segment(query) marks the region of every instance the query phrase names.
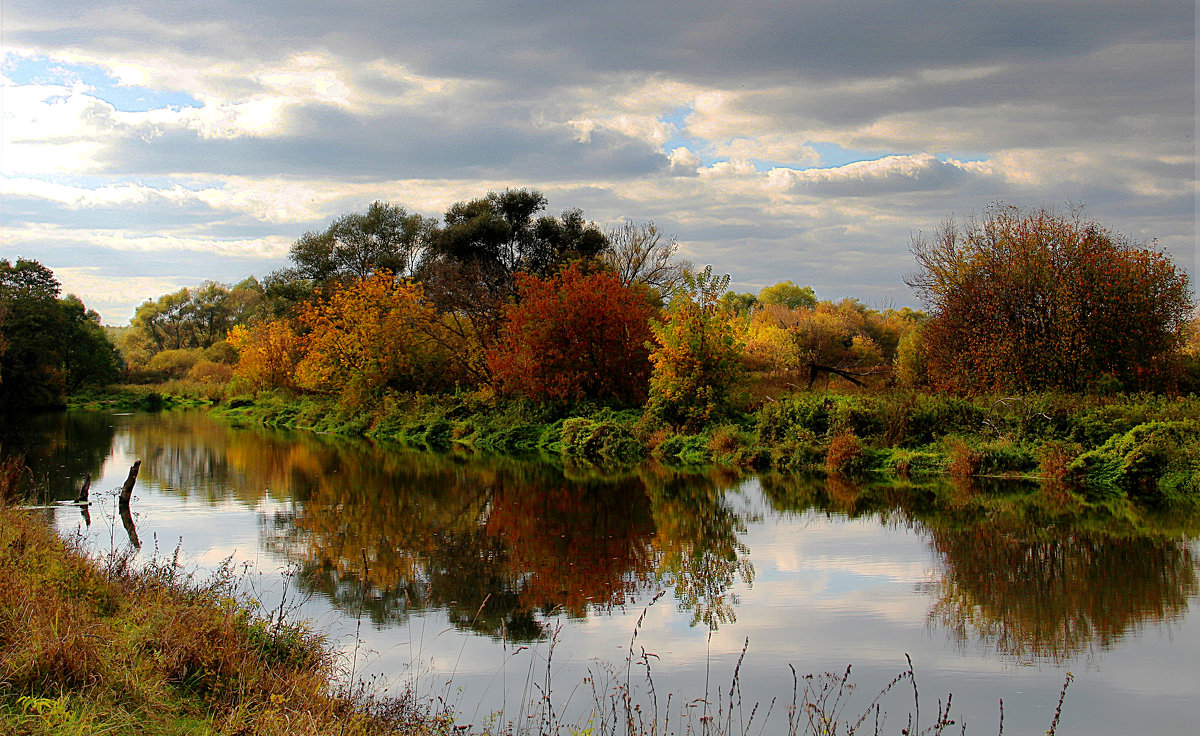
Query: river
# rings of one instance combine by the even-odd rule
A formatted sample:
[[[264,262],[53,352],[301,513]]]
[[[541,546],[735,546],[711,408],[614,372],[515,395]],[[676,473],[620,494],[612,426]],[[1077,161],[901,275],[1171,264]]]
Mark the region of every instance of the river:
[[[52,499],[72,498],[84,473],[92,473],[93,504],[86,518],[75,507],[46,511],[64,535],[80,534],[96,555],[132,549],[142,558],[175,554],[200,576],[231,566],[264,608],[308,619],[346,654],[346,670],[393,695],[407,689],[452,706],[463,723],[543,723],[548,716],[583,727],[610,723],[626,692],[644,721],[656,717],[672,730],[702,729],[705,714],[727,722],[733,732],[785,733],[794,692],[823,687],[851,667],[852,694],[842,716],[858,716],[911,660],[919,693],[921,727],[932,724],[940,701],[953,693],[952,714],[971,733],[997,733],[1002,700],[1005,733],[1040,733],[1050,726],[1065,677],[1073,673],[1058,734],[1184,733],[1200,719],[1200,544],[1166,522],[1104,523],[1046,502],[1028,503],[1030,489],[1016,484],[907,486],[645,467],[615,475],[567,465],[427,453],[340,438],[230,426],[197,413],[116,415],[69,412],[5,431],[3,450],[26,453],[36,481]],[[913,708],[913,686],[905,679],[879,700],[888,733],[898,733]],[[135,460],[143,460],[129,520],[119,518],[112,495]],[[979,497],[1014,501],[987,505]]]

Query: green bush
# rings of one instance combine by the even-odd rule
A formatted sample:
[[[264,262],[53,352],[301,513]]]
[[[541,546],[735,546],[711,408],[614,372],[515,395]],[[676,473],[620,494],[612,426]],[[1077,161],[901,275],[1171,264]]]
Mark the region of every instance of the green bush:
[[[940,453],[923,450],[913,450],[898,448],[879,450],[875,455],[870,470],[877,473],[902,477],[934,475],[946,472],[946,464],[945,457]]]
[[[711,459],[711,453],[707,446],[707,439],[701,435],[672,435],[656,446],[652,454],[657,459],[668,464],[695,465],[708,463]]]
[[[645,446],[634,434],[629,425],[611,421],[596,421],[587,418],[578,417],[560,421],[559,441],[551,444],[550,449],[556,449],[562,454],[579,458],[594,462],[606,461],[624,463],[633,462],[645,457]]]
[[[1192,421],[1159,421],[1140,424],[1122,435],[1112,437],[1099,448],[1083,453],[1067,467],[1068,478],[1082,485],[1090,498],[1103,498],[1124,494],[1136,499],[1153,502],[1175,501],[1198,498],[1197,490],[1200,485],[1200,422]]]

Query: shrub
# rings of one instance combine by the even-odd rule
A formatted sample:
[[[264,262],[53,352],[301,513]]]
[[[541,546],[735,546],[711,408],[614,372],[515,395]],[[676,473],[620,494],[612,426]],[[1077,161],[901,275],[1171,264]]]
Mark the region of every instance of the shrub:
[[[1193,421],[1166,421],[1141,424],[1122,435],[1110,438],[1103,446],[1082,454],[1068,466],[1068,478],[1082,483],[1089,496],[1101,497],[1125,494],[1132,497],[1153,502],[1173,501],[1197,498],[1200,491],[1200,443],[1197,439],[1200,423]]]
[[[860,439],[851,432],[835,435],[831,440],[825,458],[825,467],[828,472],[849,474],[860,473],[868,468],[868,455]]]
[[[196,348],[183,348],[185,349],[164,350],[154,355],[145,366],[145,371],[160,380],[177,379],[185,377],[194,366],[203,359],[203,350]]]
[[[229,382],[233,374],[233,370],[230,365],[223,363],[218,363],[207,360],[200,360],[187,372],[187,378],[192,381],[204,383],[224,384]]]
[[[651,337],[649,322],[653,308],[644,295],[620,282],[612,272],[586,274],[576,265],[546,280],[524,274],[517,274],[517,301],[505,309],[505,321],[499,344],[488,353],[487,360],[498,392],[541,402],[561,402],[588,399],[607,399],[630,403],[645,400],[651,367],[646,346]]]
[[[711,455],[704,437],[699,435],[684,435],[676,434],[668,437],[654,447],[653,456],[663,462],[675,464],[693,465],[708,463],[711,459]]]
[[[949,439],[946,443],[948,461],[947,462],[947,470],[952,476],[965,477],[978,475],[982,466],[983,458],[981,453],[973,446],[961,438],[954,437]]]

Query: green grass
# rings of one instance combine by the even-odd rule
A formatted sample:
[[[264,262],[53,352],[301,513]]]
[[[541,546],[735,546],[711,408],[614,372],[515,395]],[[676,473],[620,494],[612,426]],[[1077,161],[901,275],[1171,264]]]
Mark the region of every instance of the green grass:
[[[351,403],[335,397],[266,392],[253,397],[219,397],[212,409],[235,422],[367,437],[440,452],[454,446],[483,453],[516,456],[541,456],[552,461],[618,470],[648,460],[681,467],[714,464],[742,470],[773,469],[804,473],[833,471],[851,475],[919,476],[932,475],[1033,478],[1063,481],[1092,501],[1125,496],[1147,503],[1200,503],[1200,442],[1195,433],[1156,434],[1152,428],[1164,423],[1200,423],[1200,398],[1145,395],[1102,396],[1051,394],[967,398],[888,389],[850,393],[798,390],[772,398],[691,434],[645,417],[642,410],[585,403],[563,407],[500,399],[486,389],[443,395],[388,393],[372,403]],[[190,389],[181,394],[129,394],[125,400],[133,409],[151,403],[188,406],[202,400]]]

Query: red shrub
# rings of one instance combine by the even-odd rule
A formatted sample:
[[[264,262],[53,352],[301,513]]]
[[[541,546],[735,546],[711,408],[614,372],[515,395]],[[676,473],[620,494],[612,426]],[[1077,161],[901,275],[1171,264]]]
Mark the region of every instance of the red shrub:
[[[522,274],[517,275],[518,300],[507,308],[500,342],[486,357],[498,392],[523,395],[536,401],[571,401],[591,398],[635,402],[645,399],[651,367],[646,346],[651,337],[649,320],[655,310],[642,294],[624,285],[611,273],[585,273],[576,264],[547,280]]]

